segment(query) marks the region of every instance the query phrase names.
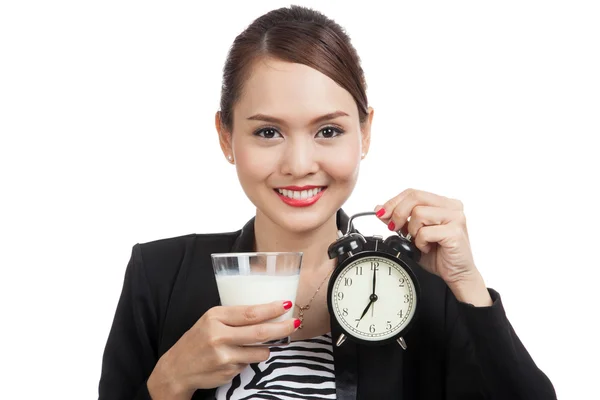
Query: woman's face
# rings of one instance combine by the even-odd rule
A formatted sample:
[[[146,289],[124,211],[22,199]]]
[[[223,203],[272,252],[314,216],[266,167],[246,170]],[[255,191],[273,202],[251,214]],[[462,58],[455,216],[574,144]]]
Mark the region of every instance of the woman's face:
[[[270,59],[262,59],[256,63],[249,78],[244,85],[243,92],[233,111],[233,133],[226,132],[217,125],[224,154],[233,156],[241,186],[257,209],[279,226],[291,231],[300,232],[317,228],[324,223],[340,208],[350,195],[356,184],[362,154],[368,151],[372,110],[366,123],[360,125],[357,105],[350,94],[327,76],[316,70],[305,65]]]

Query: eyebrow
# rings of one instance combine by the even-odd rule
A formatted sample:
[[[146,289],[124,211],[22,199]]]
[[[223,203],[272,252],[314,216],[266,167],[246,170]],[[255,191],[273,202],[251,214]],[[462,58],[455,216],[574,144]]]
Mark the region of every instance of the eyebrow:
[[[343,116],[349,116],[348,114],[339,110],[334,112],[323,115],[313,119],[310,123],[312,125],[316,124]],[[256,114],[247,118],[249,120],[253,120],[262,121],[280,124],[284,125],[284,121],[278,118],[271,116],[263,114]]]

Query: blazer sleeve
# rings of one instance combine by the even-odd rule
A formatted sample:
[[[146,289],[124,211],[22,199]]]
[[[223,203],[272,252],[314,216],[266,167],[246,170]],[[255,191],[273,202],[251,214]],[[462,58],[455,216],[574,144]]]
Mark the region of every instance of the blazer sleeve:
[[[151,373],[157,361],[156,337],[157,327],[157,316],[156,309],[153,304],[149,284],[144,269],[140,245],[136,244],[133,248],[126,270],[121,294],[118,303],[103,355],[101,373],[99,384],[99,400],[132,400],[151,400],[146,384],[147,379]]]
[[[448,331],[446,378],[446,388],[447,398],[453,400],[480,399],[543,400],[556,399],[555,389],[546,375],[539,369],[518,337],[506,316],[499,293],[492,289],[488,289],[493,302],[490,307],[478,307],[457,301],[449,289],[448,293],[447,327]]]

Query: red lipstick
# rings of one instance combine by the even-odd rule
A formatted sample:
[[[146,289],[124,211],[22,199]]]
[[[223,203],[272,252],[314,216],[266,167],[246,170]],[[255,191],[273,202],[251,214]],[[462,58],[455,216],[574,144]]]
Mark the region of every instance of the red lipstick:
[[[305,199],[295,199],[287,197],[282,194],[276,189],[275,190],[276,193],[283,202],[291,206],[296,207],[306,207],[311,205],[317,202],[321,197],[326,189],[326,187],[316,186],[305,186],[301,187],[295,186],[286,186],[279,189],[285,189],[289,190],[298,191],[307,190],[315,188],[322,188],[316,195]]]

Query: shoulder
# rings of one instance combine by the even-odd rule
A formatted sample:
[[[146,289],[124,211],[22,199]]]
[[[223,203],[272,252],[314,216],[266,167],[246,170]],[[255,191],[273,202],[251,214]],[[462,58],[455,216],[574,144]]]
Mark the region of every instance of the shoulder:
[[[213,249],[225,247],[230,247],[239,235],[241,231],[211,233],[192,233],[178,236],[163,238],[135,244],[132,249],[132,257],[150,278],[176,272],[187,259],[211,253]]]
[[[160,259],[165,258],[169,259],[178,257],[194,250],[197,244],[201,244],[209,246],[213,244],[217,245],[224,242],[231,242],[239,236],[240,231],[234,231],[230,232],[208,233],[201,234],[194,233],[178,236],[158,239],[151,241],[138,243],[133,247],[138,247],[139,251],[145,255]]]
[[[126,274],[126,281],[138,300],[142,299],[155,315],[160,325],[164,322],[168,311],[169,304],[177,303],[177,296],[189,296],[193,291],[190,287],[197,288],[202,285],[204,293],[212,288],[208,287],[212,273],[210,254],[214,252],[226,252],[239,236],[239,231],[231,232],[209,233],[200,234],[196,233],[164,238],[135,244],[132,249],[131,257]]]

